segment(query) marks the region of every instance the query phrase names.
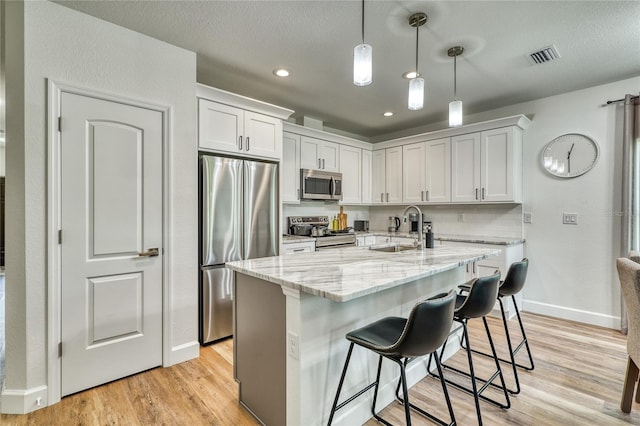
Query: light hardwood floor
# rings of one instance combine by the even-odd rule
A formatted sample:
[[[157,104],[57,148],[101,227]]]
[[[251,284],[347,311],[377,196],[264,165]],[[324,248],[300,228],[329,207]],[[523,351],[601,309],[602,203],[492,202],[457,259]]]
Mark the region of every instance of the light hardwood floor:
[[[520,372],[522,393],[512,398],[512,407],[506,411],[485,403],[481,405],[485,425],[640,425],[640,404],[634,403],[631,415],[619,411],[619,401],[626,365],[626,339],[617,331],[524,313],[523,317],[537,366],[534,372]],[[252,425],[259,424],[237,402],[237,386],[232,377],[232,343],[230,339],[202,349],[200,358],[168,368],[159,368],[64,398],[59,404],[23,416],[1,415],[0,424],[5,425]],[[444,417],[444,406],[438,380],[427,378],[409,390],[412,401]],[[459,425],[477,425],[472,397],[450,387],[450,393]],[[382,411],[382,416],[396,424],[404,424],[403,406],[393,403]],[[471,321],[472,344],[479,348],[483,339],[482,321]],[[492,320],[491,325],[497,345],[504,341],[498,322]],[[466,362],[465,354],[459,351],[449,362],[463,366]],[[416,414],[412,417],[415,425],[433,424]],[[489,365],[486,360],[478,360],[479,376]],[[513,379],[508,370],[505,374],[508,381]],[[376,421],[369,421],[366,425],[377,425]]]

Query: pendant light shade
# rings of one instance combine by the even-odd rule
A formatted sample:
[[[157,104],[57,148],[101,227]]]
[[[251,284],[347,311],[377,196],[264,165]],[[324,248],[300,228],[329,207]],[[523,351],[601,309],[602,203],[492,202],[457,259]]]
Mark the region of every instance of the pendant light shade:
[[[462,101],[458,100],[454,100],[449,103],[449,127],[457,127],[462,125],[463,113],[462,105]]]
[[[364,6],[364,0],[362,0],[362,43],[354,47],[354,54],[353,83],[357,86],[366,86],[372,83],[372,47],[365,43],[364,25],[365,21],[364,14],[365,11]]]
[[[357,86],[365,86],[371,84],[372,80],[372,47],[367,44],[359,44],[354,49],[354,70],[353,83]]]
[[[462,46],[454,46],[448,50],[448,56],[454,58],[454,100],[449,103],[449,127],[460,127],[463,123],[463,110],[462,101],[457,100],[457,56],[463,53],[464,49]]]
[[[424,79],[419,77],[410,80],[409,83],[408,106],[408,109],[413,110],[419,110],[423,108],[424,100]]]
[[[408,106],[408,110],[422,110],[424,103],[424,79],[420,77],[416,77],[409,81]],[[423,25],[427,22],[427,14],[420,12],[410,15],[409,18],[409,26],[416,28],[416,63],[415,70],[416,76],[420,75],[418,68],[419,27]]]

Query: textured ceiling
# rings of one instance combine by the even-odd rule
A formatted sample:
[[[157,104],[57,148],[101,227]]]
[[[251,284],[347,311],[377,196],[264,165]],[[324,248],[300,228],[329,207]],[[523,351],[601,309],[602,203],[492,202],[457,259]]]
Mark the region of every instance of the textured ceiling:
[[[323,121],[325,126],[370,137],[446,120],[448,103],[453,98],[453,61],[447,55],[448,47],[461,44],[466,50],[458,59],[458,96],[468,114],[640,75],[640,1],[366,1],[365,38],[374,51],[373,85],[358,88],[352,84],[352,50],[361,41],[361,1],[305,1],[57,1],[61,4],[195,52],[198,56],[198,82],[293,109],[295,117],[306,116]],[[425,79],[425,109],[410,112],[406,107],[408,84],[400,75],[413,68],[415,59],[415,29],[408,26],[407,17],[418,10],[428,14],[429,20],[420,30],[419,68]],[[527,58],[528,53],[551,44],[555,45],[562,56],[560,60],[540,65],[531,65]],[[276,78],[271,71],[278,66],[288,67],[293,75],[286,79]],[[395,115],[389,118],[382,117],[383,111],[393,111]]]

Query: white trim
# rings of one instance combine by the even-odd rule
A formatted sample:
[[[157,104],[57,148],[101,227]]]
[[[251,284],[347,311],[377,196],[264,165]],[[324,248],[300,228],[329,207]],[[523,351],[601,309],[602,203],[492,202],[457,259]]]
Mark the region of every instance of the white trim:
[[[522,310],[528,312],[589,324],[614,329],[619,329],[620,323],[620,317],[567,307],[528,300],[523,300],[522,305]]]
[[[461,135],[500,128],[505,127],[516,126],[524,130],[530,126],[531,122],[525,115],[515,115],[507,117],[470,124],[454,128],[448,128],[409,136],[375,143],[375,150],[400,146],[407,144]]]
[[[17,390],[5,389],[2,393],[2,414],[25,414],[47,406],[47,386],[41,386],[23,390]]]
[[[61,301],[60,284],[61,280],[60,247],[57,243],[61,217],[60,210],[60,136],[57,130],[57,124],[60,113],[60,100],[63,92],[96,98],[160,112],[162,116],[163,128],[162,132],[163,174],[163,290],[163,366],[169,365],[172,353],[171,342],[172,306],[171,293],[172,283],[170,266],[171,252],[171,227],[170,202],[172,189],[169,183],[169,155],[171,144],[171,125],[172,116],[170,106],[150,103],[122,96],[83,87],[62,83],[48,79],[47,144],[48,171],[47,176],[47,279],[48,283],[47,304],[47,324],[48,329],[47,350],[47,386],[43,387],[47,394],[47,405],[55,404],[61,400],[61,360],[58,356],[58,346],[61,336],[61,316],[60,307]],[[3,412],[5,410],[3,394]]]
[[[199,357],[199,353],[200,345],[197,340],[176,346],[171,348],[171,352],[168,358],[167,357],[168,363],[163,361],[163,366],[167,367],[168,366],[173,365],[187,361]]]
[[[209,86],[198,83],[196,85],[196,94],[197,98],[201,98],[252,111],[285,120],[295,111],[289,109],[233,93]]]

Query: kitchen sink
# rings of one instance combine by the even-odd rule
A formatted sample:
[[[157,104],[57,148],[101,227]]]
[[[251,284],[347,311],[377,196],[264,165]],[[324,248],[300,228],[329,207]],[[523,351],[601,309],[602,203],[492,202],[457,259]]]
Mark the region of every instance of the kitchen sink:
[[[372,250],[383,252],[397,252],[411,250],[416,250],[417,248],[416,246],[404,244],[399,244],[395,245],[375,246],[370,246],[369,249]]]

